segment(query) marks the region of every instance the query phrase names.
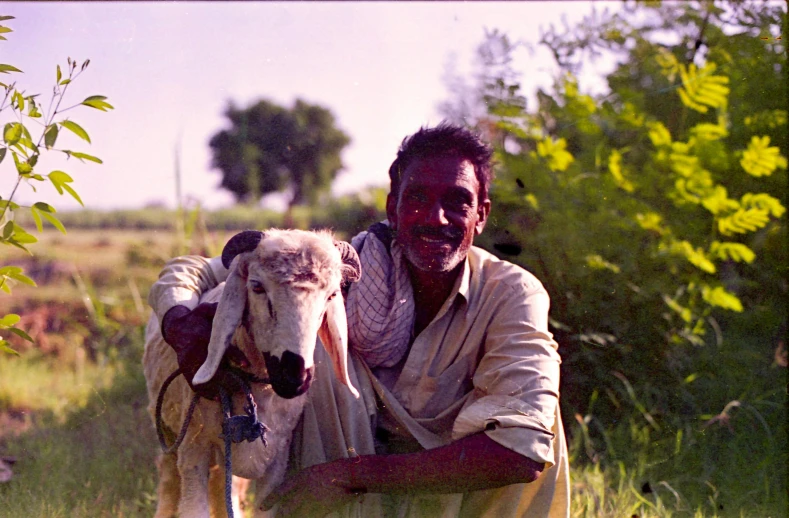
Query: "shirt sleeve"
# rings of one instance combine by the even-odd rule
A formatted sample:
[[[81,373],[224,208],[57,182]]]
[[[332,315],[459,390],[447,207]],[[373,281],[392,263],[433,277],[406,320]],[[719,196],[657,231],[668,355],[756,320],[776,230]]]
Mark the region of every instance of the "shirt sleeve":
[[[198,256],[181,256],[170,260],[159,274],[159,278],[153,285],[149,294],[148,301],[158,319],[160,326],[163,317],[169,309],[176,305],[183,305],[193,310],[198,304],[201,295],[227,279],[228,271],[223,265],[219,256],[211,259]]]
[[[521,286],[510,291],[511,296],[502,301],[487,330],[484,354],[473,378],[474,392],[454,422],[453,439],[484,431],[493,441],[549,467],[554,464],[554,435],[552,431],[558,410],[559,368],[561,360],[557,350],[557,345],[548,329],[549,295],[535,278],[532,282],[524,281]]]

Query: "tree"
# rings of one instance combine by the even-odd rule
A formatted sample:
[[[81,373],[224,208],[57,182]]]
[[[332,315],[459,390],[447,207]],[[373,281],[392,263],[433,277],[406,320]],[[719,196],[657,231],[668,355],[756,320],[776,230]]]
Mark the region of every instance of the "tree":
[[[629,399],[634,386],[646,406],[665,416],[703,413],[698,400],[689,395],[686,381],[693,372],[687,361],[690,350],[720,338],[721,320],[746,310],[771,333],[777,333],[786,313],[774,309],[786,305],[785,209],[781,201],[786,188],[786,56],[778,32],[784,14],[781,4],[737,4],[732,7],[703,2],[636,5],[619,12],[589,19],[562,35],[551,29],[541,41],[552,49],[561,70],[553,92],[538,92],[538,106],[529,112],[509,60],[513,46],[504,34],[490,33],[481,53],[483,69],[473,98],[487,107],[485,114],[470,121],[495,144],[499,166],[491,195],[496,208],[481,243],[538,274],[552,295],[552,328],[562,344],[567,372],[563,400],[579,413],[588,410],[591,395],[606,390],[610,397],[596,406],[614,419],[624,411],[615,393]],[[590,54],[607,53],[620,61],[608,78],[610,93],[595,97],[583,93],[574,74]],[[448,115],[474,116],[468,99],[446,105]]]
[[[69,86],[87,69],[90,59],[80,64],[69,57],[64,71],[58,64],[56,71],[56,81],[48,107],[38,100],[39,94],[28,94],[16,86],[16,82],[0,82],[0,91],[3,95],[0,101],[0,113],[5,113],[10,119],[3,127],[2,143],[0,147],[0,163],[13,164],[16,171],[17,180],[8,198],[0,197],[0,245],[13,246],[29,252],[28,246],[37,242],[37,238],[15,221],[15,213],[20,210],[29,210],[39,233],[43,230],[43,221],[47,221],[65,235],[66,230],[55,214],[57,209],[47,203],[37,202],[30,206],[21,206],[13,200],[22,183],[27,184],[36,192],[35,183],[49,181],[60,195],[67,193],[83,205],[82,201],[74,188],[70,185],[73,181],[72,177],[64,171],[56,170],[41,175],[36,167],[42,153],[57,151],[64,154],[66,158],[75,158],[83,162],[103,163],[99,158],[82,152],[56,147],[59,135],[65,130],[90,143],[90,138],[86,130],[70,117],[63,118],[62,113],[81,106],[85,106],[102,111],[113,109],[105,96],[93,95],[74,105],[66,107],[61,106]],[[10,294],[15,282],[35,286],[35,282],[25,275],[21,267],[9,265],[0,267],[0,291]],[[29,335],[16,326],[21,316],[14,314],[0,316],[0,331],[12,333],[24,339],[32,341]],[[23,71],[10,64],[0,64],[0,74],[19,74]],[[15,353],[7,341],[0,334],[0,351]],[[11,28],[0,24],[0,40],[7,40],[3,35],[12,32]],[[12,20],[13,16],[0,16],[0,21]],[[28,127],[31,123],[37,126],[32,133]]]
[[[494,144],[498,165],[491,193],[494,209],[479,244],[536,273],[552,296],[550,325],[562,352],[562,411],[578,458],[635,471],[639,478],[665,481],[694,506],[706,501],[705,489],[690,488],[688,480],[705,481],[731,503],[737,495],[749,495],[742,508],[767,516],[785,508],[786,421],[785,358],[779,358],[786,327],[787,287],[786,213],[783,202],[787,188],[787,118],[786,99],[785,4],[765,2],[626,2],[615,12],[598,13],[561,33],[552,27],[541,37],[560,65],[553,89],[537,92],[537,105],[528,107],[510,58],[514,47],[505,35],[492,33],[484,43],[476,89],[457,89],[468,97],[448,103],[446,113],[470,123]],[[576,77],[584,64],[597,55],[617,60],[614,70],[607,76],[609,92],[588,96]],[[767,451],[757,465],[748,451]],[[755,501],[767,507],[752,511]],[[730,475],[747,470],[748,477]]]
[[[327,109],[298,99],[290,110],[266,100],[261,100],[245,109],[240,109],[231,103],[225,113],[231,124],[230,128],[221,131],[212,137],[209,144],[213,154],[213,166],[222,172],[222,181],[220,186],[232,192],[238,201],[256,202],[265,194],[291,189],[290,207],[304,203],[314,204],[330,187],[332,182],[343,166],[340,156],[341,151],[350,141],[349,137],[335,126],[334,115]]]

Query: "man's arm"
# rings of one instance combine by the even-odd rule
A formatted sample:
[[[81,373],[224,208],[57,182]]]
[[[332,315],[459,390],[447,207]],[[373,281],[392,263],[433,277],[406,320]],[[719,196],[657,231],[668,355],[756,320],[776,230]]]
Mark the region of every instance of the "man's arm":
[[[198,256],[180,256],[169,261],[159,274],[159,278],[152,286],[148,299],[149,304],[156,314],[160,324],[164,324],[164,316],[176,306],[182,306],[188,310],[193,310],[198,304],[200,296],[226,279],[228,272],[223,266],[219,257],[211,259]]]
[[[177,355],[178,363],[187,381],[194,390],[204,397],[211,399],[215,397],[218,389],[215,383],[201,385],[197,387],[191,386],[191,379],[207,358],[207,347],[210,340],[212,323],[217,304],[199,304],[200,296],[226,279],[228,273],[221,262],[221,258],[209,259],[197,256],[180,256],[169,261],[160,273],[158,281],[152,286],[148,300],[160,323],[162,337],[173,349]]]
[[[275,490],[266,500],[264,506],[269,508],[279,501],[278,516],[308,516],[326,514],[350,501],[357,495],[364,492],[395,494],[436,493],[457,493],[496,488],[512,484],[533,482],[541,475],[544,465],[498,444],[482,432],[453,442],[445,446],[409,454],[373,455],[341,459],[307,468]]]

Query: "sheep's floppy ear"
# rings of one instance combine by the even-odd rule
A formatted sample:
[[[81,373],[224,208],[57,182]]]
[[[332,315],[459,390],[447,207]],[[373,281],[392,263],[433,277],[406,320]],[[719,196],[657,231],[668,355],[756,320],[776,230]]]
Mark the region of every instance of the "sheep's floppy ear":
[[[342,283],[344,286],[353,282],[357,282],[361,277],[362,273],[360,261],[357,252],[350,243],[343,241],[335,241],[334,244],[340,252],[343,264],[341,272],[342,272]]]
[[[229,269],[234,258],[241,253],[250,251],[256,248],[265,235],[263,231],[245,230],[235,235],[228,241],[223,250],[221,258],[225,268]]]
[[[318,335],[331,359],[337,379],[348,387],[352,394],[358,398],[359,394],[350,381],[348,371],[348,349],[347,322],[344,304],[342,296],[335,296],[328,304],[324,319],[318,331]]]
[[[247,302],[246,280],[247,274],[247,256],[241,255],[236,259],[227,279],[214,317],[207,358],[195,375],[192,381],[193,385],[209,382],[214,375],[228,347],[236,329],[240,325]]]

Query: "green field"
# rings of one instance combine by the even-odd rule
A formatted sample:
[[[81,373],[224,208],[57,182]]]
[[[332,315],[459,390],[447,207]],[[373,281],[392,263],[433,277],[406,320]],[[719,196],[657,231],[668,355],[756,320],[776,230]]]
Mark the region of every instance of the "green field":
[[[166,229],[128,230],[75,227],[68,235],[44,231],[32,257],[14,250],[3,258],[3,264],[20,264],[40,284],[37,288],[15,285],[12,296],[0,297],[0,314],[15,312],[23,316],[20,326],[32,335],[36,344],[12,341],[20,356],[0,354],[0,457],[15,459],[11,481],[0,484],[0,517],[48,517],[152,516],[156,504],[154,459],[158,445],[146,410],[147,400],[141,369],[143,329],[149,310],[144,300],[164,261],[180,249],[172,231]],[[652,409],[634,393],[631,401],[620,401],[634,409],[626,422],[610,423],[593,414],[572,416],[566,423],[572,455],[573,517],[744,516],[771,517],[786,516],[786,429],[785,368],[780,366],[769,343],[753,346],[750,360],[724,342],[717,350],[699,350],[691,361],[720,365],[713,379],[689,380],[689,391],[702,390],[693,397],[723,402],[714,413],[687,415],[683,427],[667,428],[665,417],[654,427],[646,416]],[[231,233],[221,230],[193,238],[190,246],[180,245],[181,250],[211,251]],[[758,372],[741,372],[737,362],[762,365]]]

